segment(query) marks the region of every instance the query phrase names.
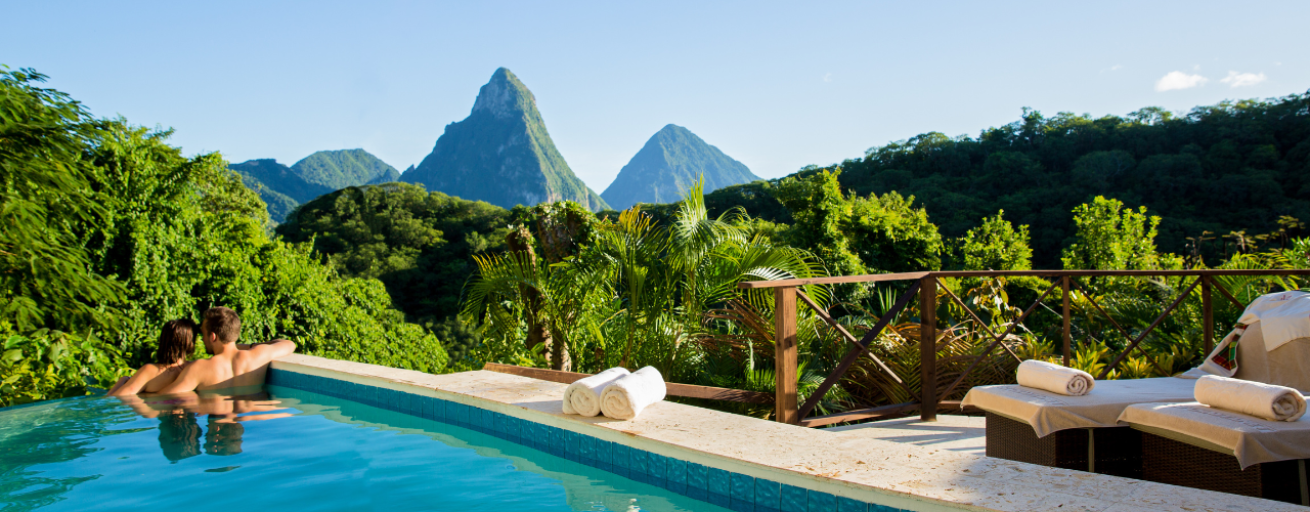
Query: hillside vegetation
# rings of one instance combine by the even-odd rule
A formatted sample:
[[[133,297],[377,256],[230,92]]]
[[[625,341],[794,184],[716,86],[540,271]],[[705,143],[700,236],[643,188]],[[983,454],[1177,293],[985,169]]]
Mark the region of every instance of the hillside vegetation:
[[[344,277],[310,253],[310,248],[268,238],[265,205],[216,152],[188,158],[166,141],[172,132],[138,128],[121,119],[95,119],[64,93],[38,87],[44,76],[30,70],[0,70],[0,196],[0,207],[5,213],[0,238],[0,337],[6,341],[0,364],[0,406],[85,393],[89,385],[104,387],[150,359],[163,322],[178,318],[197,319],[203,309],[217,304],[232,307],[242,315],[242,339],[254,343],[281,336],[296,341],[305,353],[435,372],[443,369],[448,358],[435,336],[422,326],[405,322],[403,314],[393,308],[384,285],[375,279]]]
[[[934,132],[868,150],[865,156],[840,163],[842,189],[857,194],[896,192],[917,198],[946,236],[961,236],[981,219],[1004,209],[1007,219],[1030,226],[1036,265],[1046,268],[1058,267],[1061,248],[1074,236],[1073,208],[1102,194],[1160,217],[1158,245],[1165,251],[1217,259],[1239,248],[1285,244],[1289,218],[1310,220],[1310,92],[1267,101],[1246,100],[1196,108],[1182,116],[1157,108],[1146,108],[1125,116],[1092,117],[1061,113],[1050,118],[1030,109],[1017,122],[984,131],[977,137],[950,137]],[[821,172],[818,168],[804,171],[800,175]],[[1279,236],[1255,238],[1274,232]]]

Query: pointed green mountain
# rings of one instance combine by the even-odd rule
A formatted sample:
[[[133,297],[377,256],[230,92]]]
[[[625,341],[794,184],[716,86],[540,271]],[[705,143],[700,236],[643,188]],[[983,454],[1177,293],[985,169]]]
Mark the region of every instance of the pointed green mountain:
[[[620,172],[616,178],[602,194],[602,198],[612,207],[620,210],[628,208],[637,203],[668,203],[676,201],[703,176],[706,193],[725,187],[760,180],[743,164],[733,159],[685,128],[670,123],[656,133]]]
[[[605,202],[573,173],[551,140],[531,92],[515,75],[505,68],[499,68],[480,90],[471,114],[462,121],[448,125],[432,151],[416,168],[401,175],[401,181],[424,184],[429,191],[437,191],[470,200],[480,200],[508,208],[521,204],[530,206],[541,202],[572,200],[596,212],[607,208]]]
[[[318,151],[292,165],[291,169],[308,183],[323,185],[334,191],[343,188],[365,184],[394,182],[401,176],[397,170],[363,149]]]

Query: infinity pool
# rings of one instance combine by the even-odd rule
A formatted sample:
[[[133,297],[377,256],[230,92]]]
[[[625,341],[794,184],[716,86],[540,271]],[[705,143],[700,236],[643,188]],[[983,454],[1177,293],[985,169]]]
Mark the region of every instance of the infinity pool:
[[[272,386],[238,396],[129,400],[100,397],[81,397],[0,410],[0,510],[107,510],[379,510],[390,512],[414,510],[675,511],[721,511],[725,509],[476,431],[296,389]]]

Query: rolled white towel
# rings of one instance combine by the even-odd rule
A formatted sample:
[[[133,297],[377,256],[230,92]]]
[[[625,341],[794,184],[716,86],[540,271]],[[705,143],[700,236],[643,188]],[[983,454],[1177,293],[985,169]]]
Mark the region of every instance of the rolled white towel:
[[[1022,386],[1040,389],[1060,394],[1078,396],[1085,395],[1095,387],[1095,380],[1091,375],[1083,371],[1037,360],[1025,360],[1019,366],[1016,373],[1017,383]]]
[[[604,415],[611,418],[623,420],[628,420],[637,416],[647,407],[662,400],[666,395],[666,387],[661,375],[654,367],[648,366],[618,380],[606,388],[601,397],[601,408]]]
[[[629,375],[629,371],[621,367],[614,367],[594,375],[575,381],[566,388],[563,399],[563,413],[568,414],[577,414],[590,417],[597,416],[601,411],[601,395],[606,388],[619,379]]]
[[[1305,414],[1307,405],[1304,397],[1296,389],[1275,385],[1211,375],[1207,375],[1198,379],[1194,389],[1194,396],[1197,401],[1213,408],[1246,414],[1273,421],[1295,421]]]

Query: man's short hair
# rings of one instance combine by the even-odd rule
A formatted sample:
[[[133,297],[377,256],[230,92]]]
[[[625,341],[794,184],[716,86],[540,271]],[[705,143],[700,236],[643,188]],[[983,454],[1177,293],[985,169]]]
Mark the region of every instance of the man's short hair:
[[[203,316],[202,328],[205,332],[215,334],[220,342],[226,344],[235,342],[239,339],[241,325],[239,315],[232,309],[220,306],[207,309]]]

